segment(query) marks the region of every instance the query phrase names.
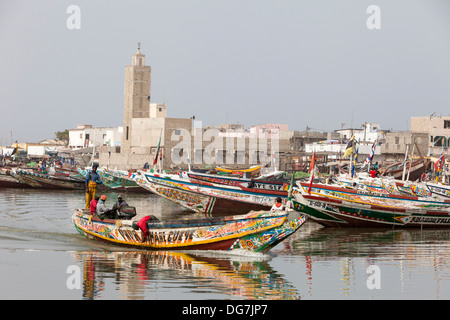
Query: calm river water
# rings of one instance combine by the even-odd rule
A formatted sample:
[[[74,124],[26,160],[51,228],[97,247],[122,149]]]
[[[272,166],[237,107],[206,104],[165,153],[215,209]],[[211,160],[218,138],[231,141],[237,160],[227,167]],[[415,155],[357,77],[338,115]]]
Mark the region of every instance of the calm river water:
[[[254,300],[329,299],[343,300],[350,299],[450,299],[450,230],[336,229],[324,228],[309,220],[292,236],[264,255],[242,256],[202,252],[160,252],[132,251],[89,240],[78,234],[71,221],[73,209],[84,205],[84,192],[13,189],[0,189],[0,299],[140,299],[157,300],[250,299]],[[163,218],[194,216],[173,203],[150,193],[123,194],[128,203],[137,207],[138,217],[150,214]],[[118,194],[110,193],[107,201],[111,206]]]

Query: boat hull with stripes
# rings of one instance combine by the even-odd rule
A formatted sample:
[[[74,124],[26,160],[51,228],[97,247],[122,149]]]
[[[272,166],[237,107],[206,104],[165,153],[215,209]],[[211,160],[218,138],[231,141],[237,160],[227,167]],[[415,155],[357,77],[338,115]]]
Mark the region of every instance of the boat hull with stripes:
[[[53,175],[31,171],[32,170],[17,169],[13,175],[21,182],[25,183],[34,188],[53,189],[78,190],[85,190],[85,182],[83,179],[72,177]]]
[[[205,213],[212,216],[220,216],[242,214],[252,211],[265,210],[269,210],[275,202],[277,197],[280,197],[285,204],[287,197],[287,192],[282,192],[263,190],[206,183],[199,181],[194,183],[177,175],[173,175],[149,173],[138,171],[134,178],[137,183],[150,191],[193,211],[201,213]]]
[[[308,216],[314,221],[328,227],[395,227],[418,228],[450,228],[450,210],[447,208],[412,208],[375,205],[370,203],[361,203],[332,198],[318,195],[300,195],[293,201],[294,209]]]
[[[357,204],[369,204],[383,207],[404,209],[425,208],[450,209],[450,199],[444,200],[436,198],[389,194],[385,195],[377,194],[372,194],[362,193],[356,190],[324,184],[320,184],[312,183],[309,191],[310,185],[307,183],[299,182],[294,189],[294,196],[297,197],[302,194],[305,195],[314,195],[326,197],[332,199],[347,201]]]
[[[76,209],[72,217],[76,229],[83,235],[90,239],[121,246],[152,250],[212,250],[231,251],[240,250],[254,252],[265,252],[297,231],[307,218],[295,211],[287,212],[283,211],[275,212],[266,211],[260,212],[254,212],[241,216],[230,216],[218,218],[212,218],[185,220],[157,221],[151,220],[147,223],[148,235],[144,240],[142,231],[133,227],[134,222],[130,220],[102,220],[89,214],[86,209]]]

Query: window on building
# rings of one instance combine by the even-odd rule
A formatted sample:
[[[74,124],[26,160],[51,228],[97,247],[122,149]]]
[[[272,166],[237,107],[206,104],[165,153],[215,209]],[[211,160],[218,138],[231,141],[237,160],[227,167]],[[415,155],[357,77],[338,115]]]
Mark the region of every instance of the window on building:
[[[444,120],[444,128],[450,128],[450,120]]]
[[[129,126],[127,126],[126,129],[126,140],[130,139],[129,138]]]
[[[237,164],[245,164],[245,150],[235,150],[235,156],[234,163]]]
[[[444,146],[444,145],[446,142],[446,138],[443,136],[435,136],[432,142],[433,142],[433,146],[436,147],[440,147]]]

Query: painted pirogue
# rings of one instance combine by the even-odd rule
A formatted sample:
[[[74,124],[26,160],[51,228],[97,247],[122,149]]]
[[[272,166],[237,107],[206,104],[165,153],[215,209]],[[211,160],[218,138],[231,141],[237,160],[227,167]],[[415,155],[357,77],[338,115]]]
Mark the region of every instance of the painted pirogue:
[[[72,217],[76,229],[87,238],[122,246],[154,250],[236,250],[240,249],[245,251],[258,252],[265,252],[295,232],[305,221],[306,217],[294,211],[252,212],[246,215],[215,218],[175,220],[162,221],[158,220],[150,220],[146,223],[148,234],[143,240],[143,231],[137,227],[137,221],[123,220],[101,219],[95,216],[91,216],[86,209],[76,209]]]
[[[310,192],[308,192],[309,185],[305,183],[298,183],[298,188],[294,188],[294,209],[308,216],[314,221],[328,227],[394,227],[437,228],[450,228],[450,200],[442,201],[427,197],[423,198],[410,196],[392,195],[362,194],[357,191],[323,184],[312,184]]]
[[[120,192],[147,192],[149,191],[141,187],[129,176],[133,175],[128,171],[120,170],[109,169],[105,167],[100,167],[102,168],[98,168],[97,172],[100,176],[102,183],[100,186],[100,190]],[[78,172],[84,177],[87,177],[88,173],[92,171],[91,167],[87,167],[83,168],[78,168]]]
[[[214,217],[244,214],[254,211],[269,210],[273,205],[279,196],[282,200],[283,204],[286,204],[288,193],[283,190],[267,190],[255,188],[248,188],[240,186],[234,186],[222,184],[210,183],[203,181],[194,181],[175,175],[144,172],[139,170],[134,177],[135,181],[144,188],[152,192],[195,212],[204,213]]]
[[[0,168],[0,187],[17,188],[32,188],[32,186],[24,182],[19,181],[18,177],[13,176],[14,172],[10,169],[6,168]]]
[[[52,189],[65,190],[85,190],[85,184],[84,179],[77,177],[68,176],[62,175],[53,175],[25,169],[16,169],[12,175],[19,181],[26,184],[34,188]]]

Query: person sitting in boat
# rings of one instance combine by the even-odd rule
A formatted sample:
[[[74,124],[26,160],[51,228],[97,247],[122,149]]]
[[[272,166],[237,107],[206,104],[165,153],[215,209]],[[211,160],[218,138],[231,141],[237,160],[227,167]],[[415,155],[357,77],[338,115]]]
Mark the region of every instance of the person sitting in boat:
[[[106,218],[109,219],[113,219],[117,218],[117,212],[115,209],[111,209],[107,208],[105,203],[107,199],[107,197],[106,195],[102,195],[99,200],[97,206],[96,211],[96,215],[102,220]]]
[[[96,193],[97,189],[97,184],[102,184],[102,182],[98,173],[97,172],[98,165],[95,163],[92,167],[92,171],[88,172],[87,176],[85,180],[85,185],[86,199],[85,208],[88,209],[90,208],[90,203],[94,197]]]
[[[374,169],[372,169],[369,173],[371,177],[372,178],[376,178],[377,176],[377,171]]]
[[[120,207],[124,206],[128,206],[128,204],[123,198],[121,195],[118,195],[117,199],[118,199],[116,203],[114,204],[113,209],[115,209],[119,210],[120,208]]]
[[[284,210],[281,197],[277,197],[276,200],[275,204],[272,206],[271,211],[273,211]]]
[[[423,182],[427,181],[428,176],[426,171],[424,171],[421,176],[421,181]]]
[[[98,202],[100,198],[97,194],[91,201],[90,206],[90,214],[93,215],[96,213],[96,210]]]

